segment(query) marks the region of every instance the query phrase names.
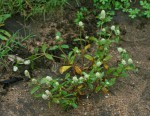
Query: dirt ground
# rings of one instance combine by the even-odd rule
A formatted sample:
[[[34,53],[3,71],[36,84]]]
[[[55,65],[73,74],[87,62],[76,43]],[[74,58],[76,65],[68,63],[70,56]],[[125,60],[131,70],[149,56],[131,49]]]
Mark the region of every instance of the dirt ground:
[[[124,78],[117,80],[117,82],[114,86],[110,88],[110,91],[108,95],[91,95],[87,98],[83,98],[79,103],[78,108],[71,110],[67,111],[63,111],[63,109],[56,105],[53,105],[49,108],[46,101],[40,99],[36,99],[29,93],[30,87],[28,86],[29,82],[24,80],[11,85],[8,90],[4,90],[0,84],[0,116],[149,116],[150,114],[150,20],[141,18],[134,20],[129,19],[125,14],[118,12],[111,24],[115,24],[119,25],[122,32],[122,38],[119,46],[125,48],[133,60],[139,72],[129,73],[129,78]],[[41,23],[35,21],[25,26],[31,30],[27,32],[27,34],[32,32],[37,34],[36,37],[37,41],[47,41],[51,44],[54,34],[57,30],[62,32],[64,37],[69,39],[75,37],[74,29],[74,25],[70,25],[73,23],[73,20],[69,20],[69,15],[68,17],[54,20],[47,19],[46,23]],[[33,75],[49,75],[52,73],[48,67],[44,68],[40,67],[34,71],[33,70]],[[0,80],[6,79],[13,75],[9,73],[12,67],[3,73],[1,70],[0,72]],[[13,21],[8,22],[8,26],[6,25],[8,29],[15,31],[15,28],[10,29],[9,23],[18,24],[19,20],[13,19]],[[91,29],[85,33],[92,34]],[[94,25],[91,25],[91,28],[94,29]],[[67,36],[64,34],[70,32]],[[32,51],[32,47],[28,49]]]

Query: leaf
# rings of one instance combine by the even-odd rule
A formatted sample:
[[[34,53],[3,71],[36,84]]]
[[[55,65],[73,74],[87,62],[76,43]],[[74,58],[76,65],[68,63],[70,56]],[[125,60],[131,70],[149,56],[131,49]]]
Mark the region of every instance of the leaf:
[[[105,63],[103,63],[104,68],[107,70],[108,70],[109,66]]]
[[[90,55],[87,54],[83,56],[85,57],[85,58],[91,61],[94,61],[94,58]]]
[[[49,60],[53,60],[53,59],[52,55],[45,53],[45,57],[49,59]]]
[[[107,94],[108,93],[108,89],[104,87],[103,86],[102,91],[105,93],[103,94]]]
[[[96,94],[97,93],[101,90],[101,86],[97,86],[95,90]]]
[[[38,86],[34,87],[31,91],[31,94],[33,94],[38,90],[40,89],[40,86]]]
[[[61,45],[61,49],[62,48],[66,49],[70,47],[67,45]]]
[[[59,47],[55,45],[55,46],[49,48],[49,50],[55,50],[59,48]]]
[[[4,30],[0,29],[0,33],[1,33],[8,37],[11,37],[10,33]]]
[[[76,72],[76,73],[81,75],[82,74],[82,70],[77,66],[74,67],[74,68]]]
[[[59,72],[62,74],[70,68],[72,67],[70,66],[62,66],[61,68],[60,66]]]
[[[42,47],[42,52],[45,53],[47,48],[46,44],[43,44]]]
[[[110,82],[109,86],[111,86],[115,84],[116,80],[116,78],[113,78],[109,80],[109,84]]]
[[[71,103],[71,104],[73,108],[77,108],[77,104],[75,103]]]
[[[7,41],[9,39],[4,36],[0,34],[0,40]]]
[[[89,44],[85,46],[84,49],[85,51],[91,47],[91,45]]]

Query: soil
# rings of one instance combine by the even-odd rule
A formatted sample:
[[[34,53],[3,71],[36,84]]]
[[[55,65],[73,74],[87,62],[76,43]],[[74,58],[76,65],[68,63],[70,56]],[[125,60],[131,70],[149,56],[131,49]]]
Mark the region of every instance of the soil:
[[[131,73],[129,71],[129,78],[124,78],[118,79],[115,85],[110,88],[109,94],[102,94],[98,95],[94,94],[80,100],[78,108],[67,111],[65,111],[57,105],[51,105],[49,108],[46,101],[39,99],[34,98],[29,92],[30,90],[29,81],[25,80],[26,79],[22,80],[10,85],[7,89],[3,89],[3,85],[0,85],[0,115],[3,116],[149,116],[150,114],[150,20],[148,19],[140,18],[132,20],[126,15],[122,13],[118,12],[114,18],[111,24],[115,24],[119,25],[122,33],[121,41],[118,46],[125,48],[133,60],[138,70],[138,71]],[[55,32],[60,31],[63,37],[67,38],[68,44],[72,44],[72,40],[77,34],[73,21],[74,11],[70,11],[73,15],[63,14],[65,16],[57,17],[50,17],[44,22],[40,20],[28,23],[24,26],[21,20],[15,17],[11,21],[11,18],[8,22],[8,26],[6,23],[6,28],[13,33],[15,31],[16,25],[19,25],[17,28],[22,29],[26,29],[35,34],[34,38],[28,41],[28,43],[24,43],[29,51],[32,52],[34,46],[39,45],[39,46],[44,42],[48,42],[49,46],[55,43],[53,39],[55,35]],[[54,75],[50,68],[50,64],[46,64],[38,67],[32,72],[35,77],[38,76]],[[21,74],[15,74],[11,71],[13,66],[11,65],[5,71],[3,67],[0,67],[0,81],[7,79],[11,76],[11,77],[15,77],[22,76]],[[91,29],[87,29],[84,33],[90,35],[94,34],[95,25],[90,25],[90,16],[87,22]],[[14,24],[15,22],[16,24],[15,26],[10,28],[10,24]],[[24,30],[19,34],[24,36]],[[22,53],[15,52],[19,55]],[[20,55],[24,58],[26,56]]]

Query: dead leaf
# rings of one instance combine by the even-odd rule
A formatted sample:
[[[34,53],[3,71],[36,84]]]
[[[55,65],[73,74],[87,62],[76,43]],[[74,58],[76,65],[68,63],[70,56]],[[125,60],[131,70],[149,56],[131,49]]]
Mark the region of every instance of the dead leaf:
[[[86,45],[84,49],[85,51],[90,48],[91,45],[89,44],[87,45]]]
[[[102,91],[105,93],[103,94],[107,94],[108,93],[108,89],[104,87],[103,86]]]
[[[82,74],[82,70],[77,66],[75,66],[75,69],[76,73],[81,75]]]
[[[103,63],[105,69],[108,70],[109,66],[105,63]]]
[[[70,68],[72,67],[70,66],[62,66],[61,68],[60,66],[59,72],[62,74]]]

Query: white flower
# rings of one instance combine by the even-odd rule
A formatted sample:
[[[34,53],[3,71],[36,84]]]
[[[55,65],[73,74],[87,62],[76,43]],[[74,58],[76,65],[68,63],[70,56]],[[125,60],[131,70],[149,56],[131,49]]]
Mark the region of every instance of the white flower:
[[[117,49],[119,53],[123,52],[123,48],[119,47]]]
[[[45,92],[47,96],[52,96],[51,92],[48,90],[45,91]]]
[[[31,78],[30,75],[29,71],[27,70],[24,71],[25,76]]]
[[[84,37],[87,39],[90,37],[88,36]]]
[[[37,84],[37,80],[36,79],[32,79],[32,84]]]
[[[107,80],[106,83],[108,86],[110,84]]]
[[[56,40],[59,40],[60,38],[61,37],[57,35],[56,38]]]
[[[100,16],[101,19],[105,19],[106,15],[105,10],[102,10]]]
[[[84,25],[82,21],[79,22],[79,27],[83,27]]]
[[[77,76],[74,76],[73,78],[73,82],[77,82],[78,80]]]
[[[46,100],[50,97],[48,95],[44,94],[42,94],[42,98],[45,100]]]
[[[97,68],[98,67],[103,64],[102,63],[102,62],[98,61],[96,64]]]
[[[133,64],[133,61],[130,57],[128,60],[128,64]]]
[[[126,53],[126,51],[127,50],[123,49],[123,53]]]
[[[84,79],[82,76],[78,79],[81,81]]]
[[[113,24],[111,27],[112,32],[113,31],[115,30],[115,26]]]
[[[107,30],[104,28],[102,28],[102,31],[105,32]]]
[[[88,79],[90,75],[86,74],[84,76],[85,79]]]
[[[97,71],[95,75],[97,76],[95,77],[100,77],[101,74],[98,72]]]
[[[48,81],[52,81],[53,80],[52,77],[48,76],[46,76],[46,78]]]
[[[121,63],[124,65],[126,65],[126,61],[122,59]]]
[[[13,66],[13,70],[14,72],[18,71],[18,67],[17,66]]]
[[[59,84],[59,82],[54,83],[56,84],[57,87]]]
[[[103,37],[101,40],[101,43],[105,43],[106,41]]]
[[[29,60],[25,60],[24,63],[26,65],[28,65],[32,62]]]
[[[116,30],[115,34],[116,32],[116,35],[120,35],[120,30]]]

